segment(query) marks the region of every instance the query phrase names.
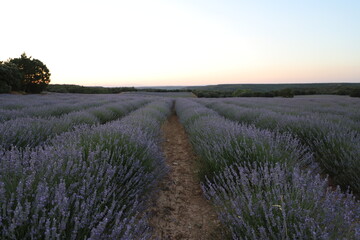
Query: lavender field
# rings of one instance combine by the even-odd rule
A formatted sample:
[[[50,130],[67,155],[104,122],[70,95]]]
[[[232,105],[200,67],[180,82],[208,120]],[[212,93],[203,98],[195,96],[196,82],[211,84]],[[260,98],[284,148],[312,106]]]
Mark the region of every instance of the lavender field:
[[[176,110],[190,137],[192,143],[200,158],[200,174],[204,193],[214,204],[230,239],[360,239],[360,207],[359,203],[360,141],[359,128],[360,104],[358,100],[345,97],[323,96],[316,96],[303,98],[285,99],[243,98],[184,100],[177,101]]]
[[[360,239],[360,99],[340,96],[320,96],[296,97],[292,99],[278,98],[237,98],[207,99],[185,98],[185,96],[120,94],[99,95],[71,94],[29,95],[21,96],[0,94],[0,239],[152,239],[152,228],[149,223],[149,199],[157,195],[157,184],[169,171],[162,149],[163,136],[161,126],[171,114],[176,114],[183,126],[197,155],[198,169],[193,169],[198,173],[204,195],[213,205],[217,215],[223,226],[223,239]]]
[[[166,171],[159,146],[160,136],[160,126],[170,113],[172,99],[123,97],[119,95],[97,95],[67,95],[43,96],[2,96],[0,107],[2,119],[0,134],[0,239],[136,239],[147,238],[150,234],[144,213],[145,201],[153,189],[153,185]]]

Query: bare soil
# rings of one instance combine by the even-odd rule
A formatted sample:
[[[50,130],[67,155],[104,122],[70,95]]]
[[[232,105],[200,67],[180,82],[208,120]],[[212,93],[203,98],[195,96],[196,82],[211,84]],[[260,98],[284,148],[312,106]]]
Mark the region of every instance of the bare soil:
[[[152,208],[150,209],[151,213],[150,223],[154,230],[153,239],[169,240],[176,239],[192,239],[196,240],[209,239],[221,239],[220,234],[220,225],[215,212],[209,201],[204,198],[197,175],[197,170],[196,157],[190,144],[188,137],[179,121],[177,115],[172,114],[162,128],[165,140],[162,147],[166,158],[166,162],[170,168],[170,172],[159,185],[159,191]]]

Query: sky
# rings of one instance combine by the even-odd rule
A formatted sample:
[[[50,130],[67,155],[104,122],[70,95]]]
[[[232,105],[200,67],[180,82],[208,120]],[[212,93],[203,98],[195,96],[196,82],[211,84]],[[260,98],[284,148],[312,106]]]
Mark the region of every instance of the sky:
[[[52,84],[75,84],[87,86],[181,86],[242,83],[289,83],[332,82],[360,82],[360,0],[180,0],[56,0],[2,0],[0,10],[1,31],[0,42],[0,60],[18,57],[24,52],[46,64],[50,71]]]

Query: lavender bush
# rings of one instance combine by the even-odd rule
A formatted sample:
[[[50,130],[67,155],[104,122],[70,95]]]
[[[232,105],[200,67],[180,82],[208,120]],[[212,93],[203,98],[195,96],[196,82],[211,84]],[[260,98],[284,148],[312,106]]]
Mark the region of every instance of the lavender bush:
[[[360,239],[360,205],[351,194],[341,193],[340,189],[333,190],[328,188],[328,182],[319,177],[297,168],[289,170],[286,165],[265,163],[261,165],[251,165],[235,164],[228,167],[212,181],[206,181],[203,186],[203,190],[208,198],[212,200],[217,207],[221,221],[228,227],[232,239],[355,239]]]
[[[112,162],[108,152],[100,151],[89,152],[85,157],[81,149],[68,148],[60,149],[46,148],[33,151],[20,152],[14,149],[1,154],[1,161],[0,202],[1,214],[0,235],[2,239],[80,239],[89,238],[100,239],[122,236],[138,235],[146,230],[146,226],[137,225],[138,212],[137,195],[142,193],[142,188],[150,183],[153,178],[149,178],[137,159],[132,159],[127,156],[117,156],[116,162]],[[132,168],[123,167],[124,162],[132,162]],[[140,223],[146,219],[139,218]]]

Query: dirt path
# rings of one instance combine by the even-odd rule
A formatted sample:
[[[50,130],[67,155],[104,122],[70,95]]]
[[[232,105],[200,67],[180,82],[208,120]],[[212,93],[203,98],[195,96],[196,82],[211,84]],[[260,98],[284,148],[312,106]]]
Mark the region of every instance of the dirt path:
[[[179,122],[177,117],[174,113],[163,126],[165,140],[163,148],[170,170],[169,174],[162,181],[159,186],[160,190],[154,204],[152,210],[153,216],[150,220],[150,223],[154,229],[154,239],[192,239],[196,240],[207,239],[221,239],[217,235],[219,224],[214,210],[210,204],[203,196],[199,181],[197,177],[195,160],[196,158],[183,127]]]

